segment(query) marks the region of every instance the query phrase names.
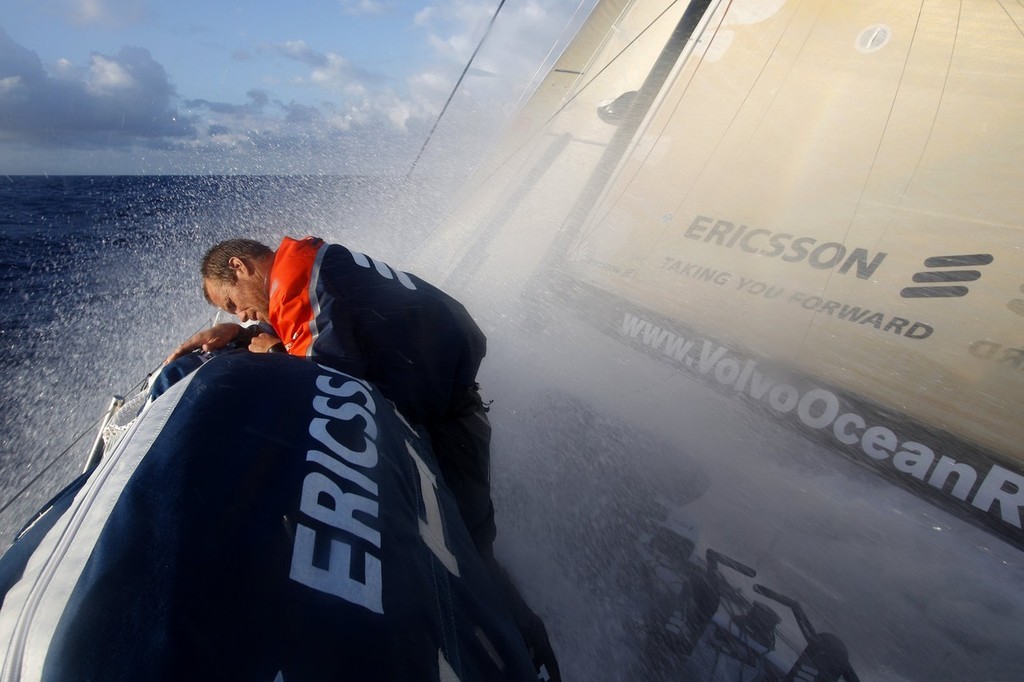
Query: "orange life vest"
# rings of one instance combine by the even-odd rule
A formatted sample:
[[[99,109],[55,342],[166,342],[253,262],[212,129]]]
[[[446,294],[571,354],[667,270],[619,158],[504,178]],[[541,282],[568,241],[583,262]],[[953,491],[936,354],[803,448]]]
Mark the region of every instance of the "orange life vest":
[[[269,312],[269,321],[290,354],[304,357],[308,355],[314,338],[311,323],[315,317],[310,291],[312,277],[318,253],[326,244],[319,238],[309,237],[299,240],[285,237],[277,249],[270,273]]]

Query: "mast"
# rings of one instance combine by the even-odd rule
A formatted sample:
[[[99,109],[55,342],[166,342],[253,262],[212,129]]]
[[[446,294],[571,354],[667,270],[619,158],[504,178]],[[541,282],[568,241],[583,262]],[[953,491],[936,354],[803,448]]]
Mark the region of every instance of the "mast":
[[[595,166],[581,193],[570,210],[541,268],[555,267],[563,257],[632,142],[647,114],[708,10],[713,0],[691,0],[635,96],[611,140]]]

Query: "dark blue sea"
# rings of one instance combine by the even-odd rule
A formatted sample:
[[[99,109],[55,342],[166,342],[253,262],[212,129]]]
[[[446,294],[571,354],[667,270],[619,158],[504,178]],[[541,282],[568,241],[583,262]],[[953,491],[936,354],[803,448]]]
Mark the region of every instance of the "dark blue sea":
[[[0,542],[5,544],[14,528],[77,473],[96,433],[96,424],[112,395],[129,395],[179,342],[211,321],[214,310],[205,303],[199,288],[198,263],[204,250],[220,239],[246,235],[275,246],[282,236],[316,234],[326,238],[356,240],[368,251],[388,235],[388,226],[397,222],[394,198],[384,183],[365,178],[326,176],[281,177],[265,176],[153,176],[19,177],[0,176],[0,508]]]

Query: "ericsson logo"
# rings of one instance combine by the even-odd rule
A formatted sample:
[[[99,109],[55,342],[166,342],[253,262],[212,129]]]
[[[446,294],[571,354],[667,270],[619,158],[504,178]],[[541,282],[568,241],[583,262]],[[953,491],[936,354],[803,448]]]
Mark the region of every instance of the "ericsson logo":
[[[905,287],[900,294],[902,298],[920,298],[961,297],[967,295],[969,287],[959,284],[978,280],[982,274],[976,269],[951,269],[987,265],[993,262],[993,256],[989,254],[973,254],[969,255],[939,256],[927,258],[924,262],[924,267],[930,269],[914,274],[913,281],[927,286]]]

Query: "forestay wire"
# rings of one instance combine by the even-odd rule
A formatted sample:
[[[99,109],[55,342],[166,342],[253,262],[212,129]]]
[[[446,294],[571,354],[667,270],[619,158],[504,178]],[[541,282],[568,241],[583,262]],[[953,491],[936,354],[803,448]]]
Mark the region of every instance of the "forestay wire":
[[[107,414],[103,414],[89,426],[82,431],[59,453],[55,456],[23,486],[0,507],[0,516],[4,513],[45,475],[58,462],[68,455],[77,444],[88,434],[97,432]],[[125,394],[135,396],[140,392],[147,383],[150,377],[161,369],[162,363],[157,365],[142,379],[129,389]],[[214,319],[214,325],[219,319],[219,313]]]
[[[67,445],[65,449],[55,456],[4,504],[0,508],[0,516],[15,502],[20,498],[31,488],[59,461],[68,455],[77,444],[88,434],[97,430],[106,415],[103,415],[82,431]],[[139,392],[146,383],[146,379],[143,379],[130,389],[132,394]]]
[[[406,179],[410,178],[419,160],[424,152],[440,122],[458,89],[465,77],[476,56],[486,40],[506,0],[501,0],[491,19],[483,36],[465,66],[435,121],[420,150],[413,162],[407,174]]]
[[[603,73],[620,59],[629,50],[677,4],[679,0],[674,0],[666,7],[644,27],[617,53],[603,66],[593,74],[588,74],[589,78],[560,104],[534,131],[492,169],[488,175],[479,181],[478,186],[486,183],[522,149],[533,140],[555,119]]]

